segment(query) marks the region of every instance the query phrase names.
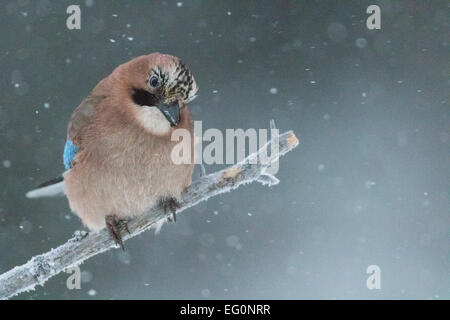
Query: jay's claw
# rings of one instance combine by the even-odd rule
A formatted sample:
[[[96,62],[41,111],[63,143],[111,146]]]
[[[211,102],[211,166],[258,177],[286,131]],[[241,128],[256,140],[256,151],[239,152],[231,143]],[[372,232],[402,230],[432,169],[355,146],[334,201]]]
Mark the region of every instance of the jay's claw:
[[[122,236],[122,231],[126,231],[130,234],[127,223],[127,220],[120,219],[115,215],[108,215],[105,219],[107,229],[108,229],[109,233],[116,244],[117,244],[123,249],[121,250],[125,250],[123,243]]]
[[[166,214],[168,211],[172,212],[174,222],[176,222],[176,210],[181,207],[181,205],[178,200],[172,197],[167,197],[169,198],[162,198],[159,202],[158,207],[163,210]],[[167,219],[170,221],[172,221],[171,217]]]

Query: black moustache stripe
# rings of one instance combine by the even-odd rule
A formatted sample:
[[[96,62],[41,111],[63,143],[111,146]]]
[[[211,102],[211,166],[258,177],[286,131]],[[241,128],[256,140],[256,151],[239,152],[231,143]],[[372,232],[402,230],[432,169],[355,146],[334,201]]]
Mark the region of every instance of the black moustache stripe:
[[[143,106],[155,106],[159,104],[160,100],[157,96],[145,90],[139,89],[134,89],[132,94],[132,98],[134,102],[138,105]]]

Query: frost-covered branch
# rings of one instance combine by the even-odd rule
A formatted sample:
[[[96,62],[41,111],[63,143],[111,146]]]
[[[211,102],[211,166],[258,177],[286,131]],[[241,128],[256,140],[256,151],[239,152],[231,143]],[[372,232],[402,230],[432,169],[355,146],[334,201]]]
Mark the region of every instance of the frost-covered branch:
[[[96,232],[76,232],[74,236],[65,243],[50,251],[36,256],[23,265],[16,267],[5,273],[0,275],[0,299],[7,299],[26,291],[33,290],[36,285],[42,285],[49,279],[70,267],[75,266],[94,256],[117,246],[110,237],[106,229]],[[289,131],[274,137],[255,153],[250,155],[242,161],[232,166],[208,175],[203,175],[184,192],[180,201],[181,207],[177,210],[177,214],[211,197],[237,188],[242,185],[256,181],[269,186],[276,184],[280,181],[269,172],[268,168],[282,156],[298,145],[298,140],[292,131]],[[154,208],[146,215],[140,216],[128,222],[128,228],[130,233],[123,236],[124,241],[131,238],[167,219],[171,214]],[[278,146],[278,153],[269,152],[277,149],[270,146]],[[254,161],[263,157],[265,161]]]

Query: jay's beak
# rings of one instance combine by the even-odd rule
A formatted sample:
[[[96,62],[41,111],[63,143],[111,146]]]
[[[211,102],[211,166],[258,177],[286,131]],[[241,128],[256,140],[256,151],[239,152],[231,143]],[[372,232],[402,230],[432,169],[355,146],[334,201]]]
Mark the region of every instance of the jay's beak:
[[[179,102],[174,102],[168,105],[167,105],[162,102],[160,102],[160,103],[157,107],[163,114],[169,122],[172,128],[178,125],[180,120],[180,109],[178,103]]]

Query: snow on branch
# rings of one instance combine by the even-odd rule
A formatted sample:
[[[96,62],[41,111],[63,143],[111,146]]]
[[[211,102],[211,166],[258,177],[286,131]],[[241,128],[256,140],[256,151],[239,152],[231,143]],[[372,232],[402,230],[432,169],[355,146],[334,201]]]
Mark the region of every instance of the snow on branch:
[[[106,229],[96,232],[77,231],[72,238],[58,247],[47,252],[33,257],[26,263],[0,275],[0,299],[7,299],[26,291],[34,290],[36,285],[42,285],[52,277],[71,267],[79,265],[87,259],[117,246],[110,237]],[[212,197],[235,189],[242,185],[256,181],[269,186],[279,183],[278,179],[266,170],[283,155],[295,148],[299,142],[292,130],[274,137],[256,152],[250,155],[242,161],[232,166],[210,174],[202,176],[188,187],[181,197],[181,207],[177,210],[177,214],[184,210]],[[123,234],[123,241],[131,238],[159,224],[167,219],[172,213],[166,213],[154,207],[148,214],[137,217],[127,223],[130,233]],[[278,145],[278,152],[268,152],[277,148],[270,147]],[[263,154],[265,161],[254,161],[255,159],[260,159]],[[271,127],[275,125],[272,121]]]

